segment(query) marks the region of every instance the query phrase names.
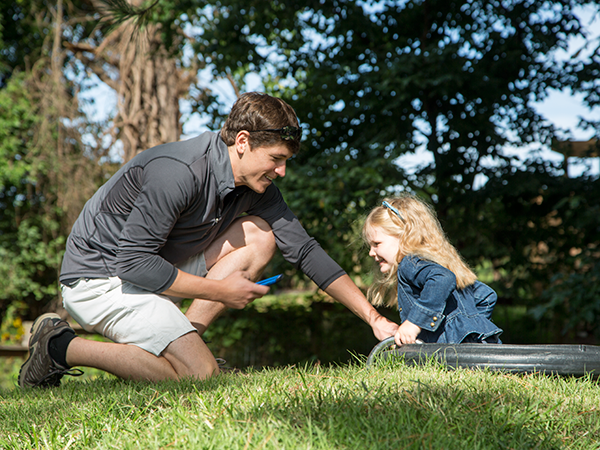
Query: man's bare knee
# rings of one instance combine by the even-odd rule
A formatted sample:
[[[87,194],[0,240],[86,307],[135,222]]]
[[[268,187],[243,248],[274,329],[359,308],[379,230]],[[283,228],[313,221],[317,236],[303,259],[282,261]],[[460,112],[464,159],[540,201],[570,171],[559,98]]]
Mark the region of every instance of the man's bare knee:
[[[245,216],[234,221],[227,230],[218,237],[205,251],[205,256],[210,278],[211,272],[217,263],[225,259],[232,254],[240,255],[241,259],[235,258],[236,270],[249,270],[259,273],[273,257],[277,248],[274,235],[271,228],[267,222],[256,216]],[[230,271],[222,277],[232,273]]]
[[[265,252],[274,253],[276,246],[275,238],[271,228],[267,222],[258,216],[249,216],[244,218],[243,228],[247,243],[248,244],[254,245],[261,249],[265,249]]]

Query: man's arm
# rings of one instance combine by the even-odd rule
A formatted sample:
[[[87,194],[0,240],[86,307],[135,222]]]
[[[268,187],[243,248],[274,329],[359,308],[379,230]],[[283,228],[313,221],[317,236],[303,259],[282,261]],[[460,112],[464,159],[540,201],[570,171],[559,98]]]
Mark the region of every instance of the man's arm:
[[[297,268],[301,270],[328,294],[347,307],[355,314],[372,327],[374,335],[380,340],[394,335],[399,326],[379,314],[375,309],[366,299],[360,290],[343,270],[322,248],[314,238],[310,237],[297,218],[288,207],[276,186],[272,185],[267,190],[247,213],[263,218],[273,230],[278,246],[285,259]]]
[[[368,302],[358,287],[352,281],[346,273],[334,281],[325,289],[326,293],[344,305],[365,322],[370,325],[376,338],[382,340],[390,336],[394,336],[398,328],[398,324],[394,323],[378,313],[376,309]]]

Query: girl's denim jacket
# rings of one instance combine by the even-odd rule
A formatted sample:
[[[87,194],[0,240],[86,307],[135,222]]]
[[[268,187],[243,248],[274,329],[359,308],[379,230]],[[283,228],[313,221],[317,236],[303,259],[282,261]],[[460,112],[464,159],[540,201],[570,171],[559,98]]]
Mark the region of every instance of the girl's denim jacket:
[[[503,332],[490,319],[498,297],[490,287],[478,281],[463,289],[457,289],[455,273],[437,264],[412,255],[403,258],[398,267],[398,304],[401,321],[407,320],[423,329],[417,338],[425,342],[451,343],[470,342],[489,342],[500,343],[498,336]]]

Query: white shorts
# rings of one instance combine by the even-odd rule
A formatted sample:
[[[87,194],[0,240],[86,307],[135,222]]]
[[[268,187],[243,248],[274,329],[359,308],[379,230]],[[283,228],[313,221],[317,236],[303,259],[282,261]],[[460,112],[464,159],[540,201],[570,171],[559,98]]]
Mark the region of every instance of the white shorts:
[[[82,278],[70,286],[61,285],[64,306],[67,311],[86,331],[100,334],[118,343],[135,345],[157,356],[174,340],[196,329],[175,303],[178,299],[144,290],[117,277],[92,279]],[[203,253],[177,266],[185,272],[204,277],[207,272]]]

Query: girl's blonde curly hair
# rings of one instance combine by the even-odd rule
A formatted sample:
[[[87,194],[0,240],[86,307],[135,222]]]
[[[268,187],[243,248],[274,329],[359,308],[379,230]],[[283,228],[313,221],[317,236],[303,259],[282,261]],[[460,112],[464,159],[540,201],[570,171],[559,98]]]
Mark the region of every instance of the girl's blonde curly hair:
[[[442,228],[432,207],[414,195],[406,194],[396,198],[388,198],[384,200],[397,211],[385,206],[379,206],[373,209],[366,218],[362,232],[364,240],[370,245],[370,230],[377,227],[385,234],[399,238],[399,246],[395,263],[392,268],[387,274],[375,281],[368,291],[368,299],[374,305],[397,306],[396,296],[387,296],[388,292],[397,284],[397,267],[404,256],[414,255],[441,265],[455,274],[458,288],[462,289],[474,283],[477,277],[449,241]]]

